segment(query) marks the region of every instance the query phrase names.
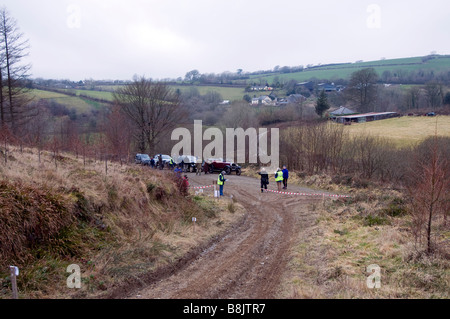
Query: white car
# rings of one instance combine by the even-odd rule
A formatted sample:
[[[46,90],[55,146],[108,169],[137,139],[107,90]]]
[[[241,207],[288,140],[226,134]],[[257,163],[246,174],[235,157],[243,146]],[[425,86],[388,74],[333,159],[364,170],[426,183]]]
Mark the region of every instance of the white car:
[[[198,158],[196,156],[186,155],[182,155],[178,156],[176,163],[179,164],[182,162],[187,163],[197,163]]]
[[[179,164],[184,163],[184,165],[183,165],[186,172],[196,172],[197,169],[196,164],[198,160],[199,159],[195,156],[187,155],[179,155],[176,162],[179,166]]]
[[[163,165],[168,165],[172,159],[173,158],[168,155],[160,154],[158,154],[154,156],[154,161],[156,165],[159,163],[159,157],[162,156],[162,162],[165,164]]]

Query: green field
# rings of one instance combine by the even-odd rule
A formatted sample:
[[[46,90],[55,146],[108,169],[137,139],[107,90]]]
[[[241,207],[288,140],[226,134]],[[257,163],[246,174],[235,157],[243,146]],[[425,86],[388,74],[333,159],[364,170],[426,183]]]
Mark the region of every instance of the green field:
[[[182,92],[187,92],[193,88],[197,89],[200,95],[204,95],[212,91],[216,92],[220,94],[224,100],[241,100],[246,93],[243,88],[237,87],[208,86],[186,85],[170,85],[171,88],[175,90],[179,90]],[[100,99],[111,101],[113,100],[113,93],[109,91],[114,90],[120,86],[108,86],[106,91],[79,90],[75,91],[77,95],[81,94]],[[271,92],[262,92],[257,95],[266,95]]]
[[[72,90],[68,89],[66,90],[62,90],[63,92],[74,93],[78,96],[82,95],[101,100],[109,101],[113,101],[113,93],[109,91],[86,90]]]
[[[251,76],[252,80],[263,79],[271,84],[276,76],[281,80],[288,80],[293,79],[297,81],[306,81],[315,78],[321,80],[326,80],[349,79],[352,73],[361,69],[366,68],[373,67],[380,77],[384,71],[394,72],[401,70],[405,72],[423,70],[434,70],[435,72],[447,70],[450,70],[450,56],[443,56],[425,62],[424,64],[421,57],[406,58],[385,60],[365,62],[355,63],[349,63],[319,67],[310,68],[301,72],[289,73],[274,73],[266,75],[255,75]]]
[[[399,147],[408,147],[420,142],[427,138],[435,135],[435,133],[440,136],[450,137],[450,116],[422,117],[424,116],[414,117],[403,116],[405,117],[395,118],[363,123],[353,123],[349,126],[345,126],[345,130],[353,136],[360,136],[366,134],[387,138],[393,142]],[[339,126],[343,124],[335,124]]]
[[[51,104],[53,102],[66,106],[70,110],[74,109],[79,114],[88,113],[93,110],[103,107],[101,103],[93,101],[76,96],[72,96],[61,93],[58,93],[49,91],[33,89],[28,93],[33,97],[35,101],[42,100],[47,102]],[[103,92],[90,91],[86,92],[102,93]],[[95,97],[93,93],[92,97]],[[87,95],[91,96],[88,94],[84,94]]]

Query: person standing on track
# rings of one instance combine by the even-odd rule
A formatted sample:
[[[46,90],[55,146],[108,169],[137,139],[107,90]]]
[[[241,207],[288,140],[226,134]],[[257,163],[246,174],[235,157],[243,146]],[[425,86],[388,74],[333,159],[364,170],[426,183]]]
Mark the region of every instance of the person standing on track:
[[[289,176],[289,172],[285,164],[283,167],[282,173],[283,171],[283,189],[287,189],[287,184]]]
[[[262,168],[260,172],[258,173],[261,177],[261,192],[265,191],[263,190],[266,189],[267,191],[267,186],[269,183],[269,176],[265,168]]]
[[[208,174],[209,172],[209,165],[207,161],[204,161],[203,164],[203,170],[205,174]]]
[[[281,191],[282,185],[281,187],[283,180],[283,173],[281,169],[279,168],[278,168],[276,173],[275,174],[275,179],[277,183],[278,191]]]
[[[174,170],[175,166],[175,163],[172,158],[171,158],[169,162],[169,168],[172,170]]]
[[[219,175],[217,183],[219,186],[220,192],[220,196],[224,196],[223,191],[225,181],[227,181],[224,176],[225,176],[225,171],[222,171]]]

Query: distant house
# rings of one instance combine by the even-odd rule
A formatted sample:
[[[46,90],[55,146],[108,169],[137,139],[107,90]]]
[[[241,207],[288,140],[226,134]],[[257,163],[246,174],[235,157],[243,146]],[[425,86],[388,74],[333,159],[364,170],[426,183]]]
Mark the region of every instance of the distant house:
[[[288,96],[287,99],[286,98],[288,104],[294,104],[302,102],[306,100],[306,99],[307,98],[300,94],[292,94]]]
[[[331,92],[338,92],[343,90],[344,88],[344,86],[340,85],[336,85],[333,83],[322,83],[317,85],[319,91],[321,91],[323,90],[328,93]]]
[[[254,105],[272,105],[274,104],[272,100],[269,96],[265,95],[261,95],[263,96],[256,97],[252,99],[251,104]]]
[[[297,83],[297,86],[299,86],[309,90],[311,93],[314,89],[314,82],[310,81],[305,82]]]
[[[252,88],[251,86],[251,91],[272,91],[273,89],[272,87],[268,86],[253,86]]]
[[[253,86],[252,88],[251,86],[251,91],[263,91],[264,89],[264,87],[262,86]]]

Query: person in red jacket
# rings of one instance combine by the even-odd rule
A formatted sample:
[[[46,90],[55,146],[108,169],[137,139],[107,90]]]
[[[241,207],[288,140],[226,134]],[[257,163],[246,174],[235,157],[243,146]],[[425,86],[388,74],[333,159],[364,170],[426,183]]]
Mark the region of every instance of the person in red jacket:
[[[187,175],[184,175],[183,179],[183,183],[184,187],[188,188],[189,186],[189,181]]]

